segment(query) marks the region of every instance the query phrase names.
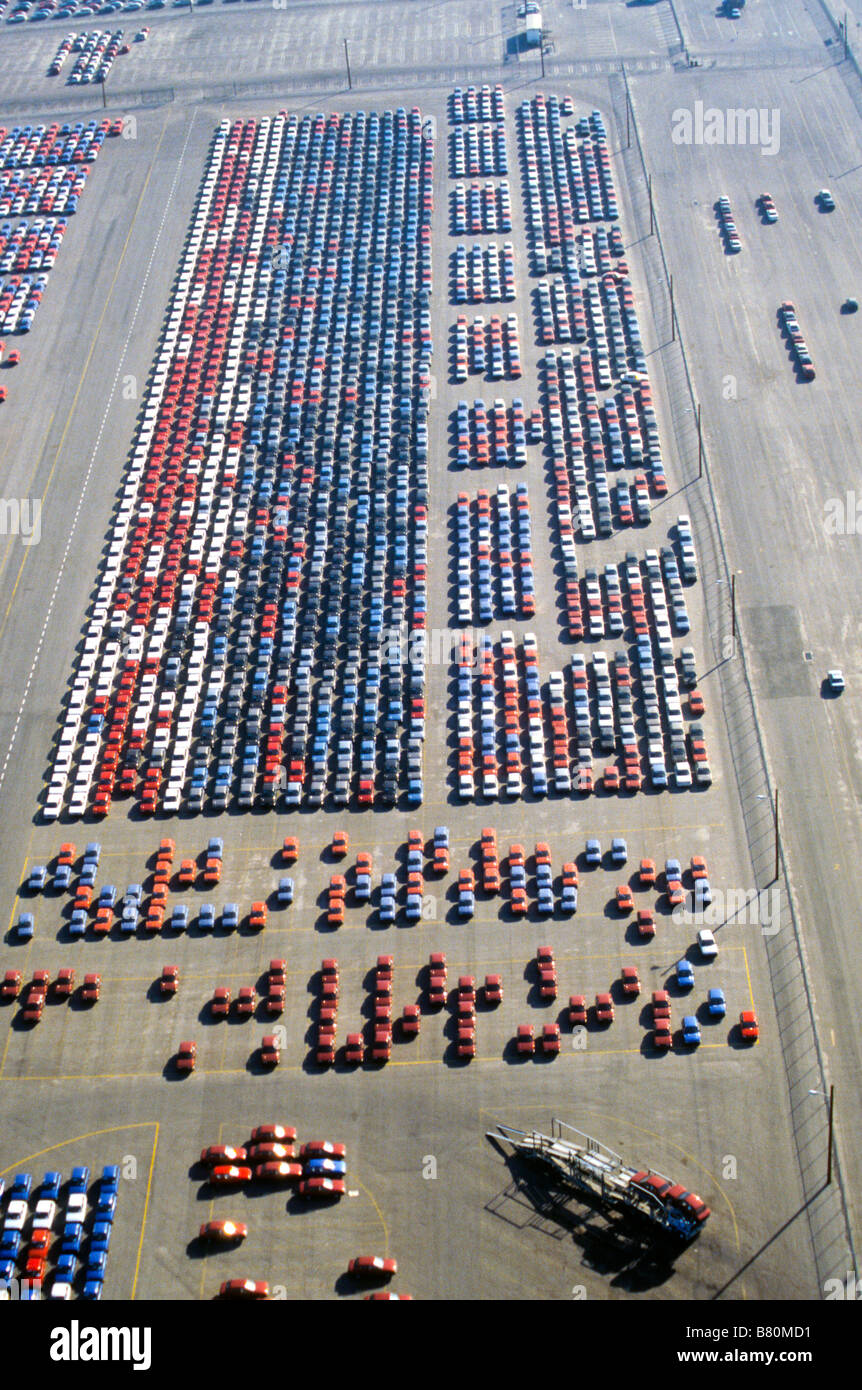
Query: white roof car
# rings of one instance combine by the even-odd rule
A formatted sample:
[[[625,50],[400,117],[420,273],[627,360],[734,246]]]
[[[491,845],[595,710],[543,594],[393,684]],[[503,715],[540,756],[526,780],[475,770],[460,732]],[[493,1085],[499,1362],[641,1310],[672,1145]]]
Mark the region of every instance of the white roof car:
[[[698,931],[697,939],[699,948],[702,956],[706,959],[714,959],[718,953],[718,948],[712,931],[705,928]]]

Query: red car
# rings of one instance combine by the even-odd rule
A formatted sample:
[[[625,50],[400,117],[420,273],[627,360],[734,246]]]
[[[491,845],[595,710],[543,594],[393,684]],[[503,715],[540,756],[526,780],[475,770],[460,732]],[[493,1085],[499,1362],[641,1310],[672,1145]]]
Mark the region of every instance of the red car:
[[[419,1034],[421,1023],[421,1016],[419,1006],[415,1004],[407,1004],[404,1009],[401,1020],[401,1025],[402,1033],[406,1036],[415,1036]]]
[[[571,995],[569,1002],[568,1018],[571,1026],[586,1026],[587,1020],[587,1012],[585,996],[579,995]]]
[[[170,995],[177,992],[179,981],[179,971],[177,966],[173,965],[164,966],[160,979],[160,991],[162,995]]]
[[[253,986],[242,986],[239,991],[236,1003],[236,1012],[243,1016],[249,1016],[253,1014],[256,1006],[257,999],[255,990]]]
[[[314,1176],[301,1180],[299,1187],[300,1196],[312,1197],[316,1196],[333,1198],[343,1196],[346,1192],[346,1185],[343,1178],[337,1177]]]
[[[264,1065],[271,1066],[278,1065],[280,1058],[280,1044],[277,1035],[265,1035],[262,1040],[261,1051],[261,1061]]]
[[[560,1050],[560,1027],[558,1023],[554,1022],[550,1022],[543,1025],[542,1033],[540,1038],[540,1042],[543,1052],[547,1054],[557,1054]]]
[[[265,1124],[256,1127],[250,1134],[250,1143],[264,1143],[268,1142],[289,1143],[294,1143],[298,1135],[295,1127],[276,1124]]]
[[[265,1281],[255,1281],[247,1279],[232,1279],[223,1282],[220,1287],[219,1296],[224,1299],[269,1299],[269,1284]]]
[[[180,1045],[176,1060],[177,1069],[184,1072],[190,1072],[194,1070],[196,1065],[196,1043],[193,1041],[182,1041]]]
[[[655,925],[652,910],[644,908],[637,911],[637,930],[640,937],[647,939],[653,937],[655,933]]]
[[[614,1010],[612,996],[608,993],[596,994],[595,1006],[596,1010],[596,1018],[599,1023],[611,1023],[614,1019]]]
[[[2,985],[0,988],[0,996],[4,999],[13,999],[17,997],[20,991],[22,980],[22,975],[20,971],[14,969],[6,970]]]
[[[373,1255],[364,1255],[350,1260],[348,1266],[348,1273],[357,1278],[389,1279],[397,1273],[397,1260]]]
[[[616,903],[617,911],[621,913],[628,913],[632,911],[634,907],[633,895],[631,889],[628,884],[620,884],[616,890]]]
[[[744,1040],[750,1042],[754,1042],[758,1040],[759,1036],[759,1027],[757,1018],[755,1012],[751,1010],[740,1012],[739,1025],[741,1035]]]
[[[97,1001],[100,997],[101,983],[101,975],[94,973],[85,975],[82,992],[82,998],[85,1002],[92,1003]]]
[[[501,976],[496,974],[490,974],[485,977],[483,993],[484,999],[486,1005],[496,1005],[502,1002],[503,996],[503,990]]]
[[[64,967],[59,970],[58,975],[53,986],[55,995],[59,997],[66,997],[70,996],[73,990],[75,981],[75,970],[71,967]]]
[[[221,1219],[207,1222],[200,1226],[199,1237],[203,1240],[213,1240],[221,1242],[239,1241],[247,1237],[249,1227],[244,1223]]]
[[[254,1175],[256,1179],[285,1182],[297,1181],[302,1178],[302,1167],[300,1163],[281,1161],[270,1161],[259,1165],[255,1168]]]
[[[635,996],[639,994],[641,989],[641,985],[637,968],[633,966],[624,966],[621,970],[621,978],[623,993],[627,996]]]
[[[211,1170],[209,1182],[218,1185],[235,1185],[250,1182],[253,1176],[251,1167],[243,1165],[217,1165]]]
[[[215,989],[211,1003],[211,1011],[214,1016],[219,1017],[225,1017],[228,1013],[231,1001],[231,992],[228,987],[220,986]]]
[[[246,1149],[242,1147],[235,1147],[218,1145],[205,1147],[200,1153],[200,1163],[213,1167],[221,1165],[245,1164],[248,1157]]]
[[[264,1142],[250,1145],[247,1150],[248,1160],[255,1164],[273,1161],[292,1161],[296,1159],[295,1145],[292,1143]]]
[[[523,1024],[518,1026],[517,1037],[517,1052],[531,1055],[534,1053],[535,1047],[533,1028],[531,1024]]]
[[[342,1143],[334,1143],[330,1141],[314,1140],[301,1145],[300,1156],[303,1161],[312,1158],[321,1158],[346,1159],[346,1146]]]

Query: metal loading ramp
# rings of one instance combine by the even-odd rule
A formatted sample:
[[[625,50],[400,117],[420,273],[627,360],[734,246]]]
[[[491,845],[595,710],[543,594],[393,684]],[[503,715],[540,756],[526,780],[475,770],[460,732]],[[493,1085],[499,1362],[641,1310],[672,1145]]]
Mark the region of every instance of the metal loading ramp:
[[[560,1186],[588,1193],[605,1207],[627,1210],[684,1240],[689,1240],[701,1230],[711,1212],[699,1196],[652,1169],[635,1169],[626,1164],[621,1156],[596,1139],[557,1119],[552,1119],[552,1135],[522,1130],[498,1123],[497,1128],[486,1133],[488,1138],[507,1143],[522,1157],[540,1163]]]

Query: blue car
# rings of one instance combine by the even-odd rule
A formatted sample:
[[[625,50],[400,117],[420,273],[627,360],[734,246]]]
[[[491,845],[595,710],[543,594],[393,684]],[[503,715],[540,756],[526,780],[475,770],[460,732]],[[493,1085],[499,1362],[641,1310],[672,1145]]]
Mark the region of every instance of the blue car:
[[[682,959],[677,962],[675,969],[677,987],[683,989],[693,988],[694,983],[694,971],[690,962],[685,959]]]
[[[101,1277],[91,1277],[88,1270],[88,1276],[83,1289],[83,1298],[92,1301],[99,1301],[102,1297],[104,1282]]]
[[[201,905],[198,918],[198,928],[202,931],[210,931],[214,930],[215,924],[215,910],[213,904],[205,903]]]
[[[74,1276],[77,1262],[75,1255],[71,1253],[61,1253],[57,1260],[55,1271],[55,1279],[65,1282],[71,1282]]]
[[[36,865],[31,870],[28,881],[28,889],[32,892],[37,892],[44,888],[47,877],[47,868],[43,865]]]
[[[345,1176],[347,1170],[346,1160],[320,1157],[309,1159],[306,1164],[307,1175]]]
[[[238,906],[234,903],[228,903],[224,905],[222,916],[222,927],[226,930],[238,928],[239,917]]]
[[[587,840],[586,845],[585,856],[587,865],[594,866],[600,866],[602,857],[601,845],[598,839],[592,838]]]
[[[701,1032],[696,1017],[692,1015],[683,1017],[682,1033],[683,1031],[683,1043],[694,1046],[701,1042]]]
[[[62,1252],[71,1255],[77,1255],[80,1250],[83,1237],[83,1226],[76,1222],[71,1223],[67,1222],[64,1227],[61,1248]]]
[[[626,863],[627,857],[627,845],[625,839],[621,837],[613,837],[611,844],[611,857],[613,865],[621,865]]]
[[[41,1188],[41,1198],[57,1201],[59,1198],[59,1190],[62,1183],[62,1174],[57,1171],[48,1171],[44,1176]]]
[[[77,1193],[86,1193],[89,1184],[90,1174],[89,1168],[84,1165],[73,1167],[69,1187],[70,1192]]]
[[[32,1190],[32,1178],[29,1173],[23,1172],[15,1176],[12,1187],[9,1194],[10,1200],[27,1200]]]
[[[279,904],[284,905],[289,905],[293,902],[294,894],[294,880],[289,876],[285,876],[279,879],[278,891],[277,895]]]
[[[181,904],[174,907],[170,921],[170,926],[171,930],[178,931],[186,930],[188,926],[189,914],[188,905]]]
[[[34,919],[32,913],[20,913],[16,927],[16,934],[19,939],[26,940],[33,938],[34,928]]]
[[[726,1002],[724,992],[721,988],[715,987],[709,989],[707,999],[707,1005],[710,1016],[718,1018],[724,1017],[726,1013]]]

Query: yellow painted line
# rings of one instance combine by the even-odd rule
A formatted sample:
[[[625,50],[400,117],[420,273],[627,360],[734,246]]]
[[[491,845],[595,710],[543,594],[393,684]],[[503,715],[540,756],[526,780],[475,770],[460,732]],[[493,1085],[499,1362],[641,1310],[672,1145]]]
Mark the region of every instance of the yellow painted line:
[[[755,1008],[754,1001],[753,991],[750,974],[746,948],[743,946],[736,948],[742,950],[745,970],[751,1007],[752,1011]]]
[[[0,1081],[26,1083],[51,1082],[141,1080],[157,1080],[163,1077],[163,1070],[152,1072],[91,1074],[31,1075],[16,1077],[2,1077]],[[413,1066],[443,1066],[447,1064],[442,1057],[398,1060],[392,1057],[389,1062],[377,1064],[365,1062],[350,1070],[359,1072]],[[615,1049],[587,1047],[583,1053],[592,1057],[621,1056],[641,1056],[641,1046]],[[208,1078],[249,1076],[247,1067],[203,1070],[199,1066],[192,1075]],[[497,1062],[501,1066],[511,1064],[503,1055],[479,1055],[464,1063],[465,1067],[483,1063]],[[305,1065],[286,1065],[282,1063],[273,1072],[278,1075],[305,1072]],[[701,1042],[698,1052],[727,1048],[727,1042]],[[561,1050],[557,1058],[577,1056],[575,1051],[564,1046],[564,1034],[561,1038]]]
[[[147,1219],[153,1172],[159,1133],[159,1123],[154,1121],[155,1131],[147,1182],[141,1228],[131,1294],[131,1300],[135,1300],[142,1251]]]
[[[150,167],[143,185],[102,311],[94,332],[91,344],[66,420],[65,426],[53,460],[41,499],[44,504],[64,448],[65,442],[102,326],[126,253],[128,246],[166,131],[167,121],[166,117]],[[0,640],[3,635],[17,590],[31,547],[26,547],[13,588],[0,625]],[[31,477],[31,484],[35,476],[38,466]]]
[[[355,1185],[371,1202],[374,1208],[383,1230],[384,1244],[383,1255],[385,1259],[389,1254],[390,1240],[389,1230],[381,1208],[377,1200],[371,1190],[354,1175],[356,1174],[350,1174],[350,1179]]]

